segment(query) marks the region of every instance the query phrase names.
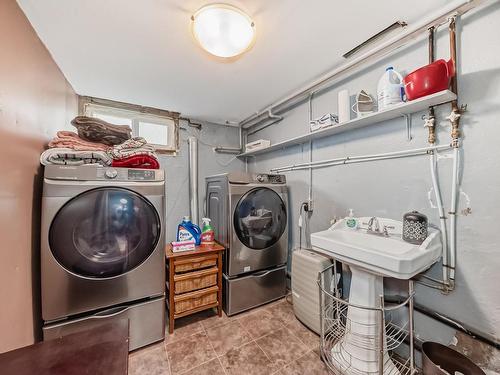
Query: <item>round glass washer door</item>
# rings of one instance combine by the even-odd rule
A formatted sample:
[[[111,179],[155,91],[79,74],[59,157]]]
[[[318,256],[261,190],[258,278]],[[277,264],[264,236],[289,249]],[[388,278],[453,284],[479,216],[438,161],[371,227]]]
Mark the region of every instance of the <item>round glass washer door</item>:
[[[233,220],[234,228],[236,234],[238,238],[246,247],[257,250],[268,248],[278,242],[286,229],[287,221],[287,216],[285,204],[279,195],[273,190],[266,188],[256,188],[249,191],[241,197],[235,208]]]
[[[161,225],[159,216],[153,205],[141,195],[127,189],[115,187],[104,187],[87,191],[66,202],[56,215],[51,224],[49,231],[49,244],[53,255],[60,265],[68,271],[77,275],[88,278],[109,278],[118,276],[128,272],[139,266],[151,255],[159,241],[161,233]]]

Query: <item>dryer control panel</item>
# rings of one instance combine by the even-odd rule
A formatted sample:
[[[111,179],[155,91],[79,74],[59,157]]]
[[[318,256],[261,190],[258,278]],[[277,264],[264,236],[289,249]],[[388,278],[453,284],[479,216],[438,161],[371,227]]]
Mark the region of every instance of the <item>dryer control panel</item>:
[[[286,179],[284,175],[264,174],[258,174],[254,176],[256,182],[260,183],[275,184],[282,184],[286,183]]]

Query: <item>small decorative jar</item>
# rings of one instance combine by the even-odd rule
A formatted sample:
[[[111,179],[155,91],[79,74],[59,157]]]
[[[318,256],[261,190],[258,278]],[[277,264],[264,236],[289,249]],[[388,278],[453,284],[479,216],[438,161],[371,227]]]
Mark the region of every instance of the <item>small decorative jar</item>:
[[[428,220],[426,216],[422,214],[417,211],[407,212],[403,217],[403,230],[402,237],[404,241],[414,244],[420,245],[427,238],[428,232]]]

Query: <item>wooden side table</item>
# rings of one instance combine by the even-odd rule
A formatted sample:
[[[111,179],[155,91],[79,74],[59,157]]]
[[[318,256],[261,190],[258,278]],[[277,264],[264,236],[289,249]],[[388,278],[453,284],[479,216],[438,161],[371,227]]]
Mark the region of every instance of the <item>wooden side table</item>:
[[[214,244],[198,246],[192,251],[173,252],[171,244],[167,245],[165,252],[167,263],[167,306],[169,314],[169,333],[173,333],[175,319],[193,314],[211,308],[217,308],[218,315],[222,317],[222,254],[225,248],[217,243]]]

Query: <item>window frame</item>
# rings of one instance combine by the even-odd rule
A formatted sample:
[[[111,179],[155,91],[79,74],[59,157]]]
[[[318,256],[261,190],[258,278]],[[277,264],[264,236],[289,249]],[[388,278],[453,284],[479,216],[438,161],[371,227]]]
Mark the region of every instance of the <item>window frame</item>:
[[[126,118],[131,120],[132,136],[137,137],[139,134],[140,122],[146,122],[166,127],[168,144],[166,145],[151,143],[155,148],[157,152],[162,154],[175,156],[179,150],[179,113],[156,109],[155,108],[145,107],[102,99],[87,97],[80,97],[79,113],[84,116],[95,117],[99,114]]]

